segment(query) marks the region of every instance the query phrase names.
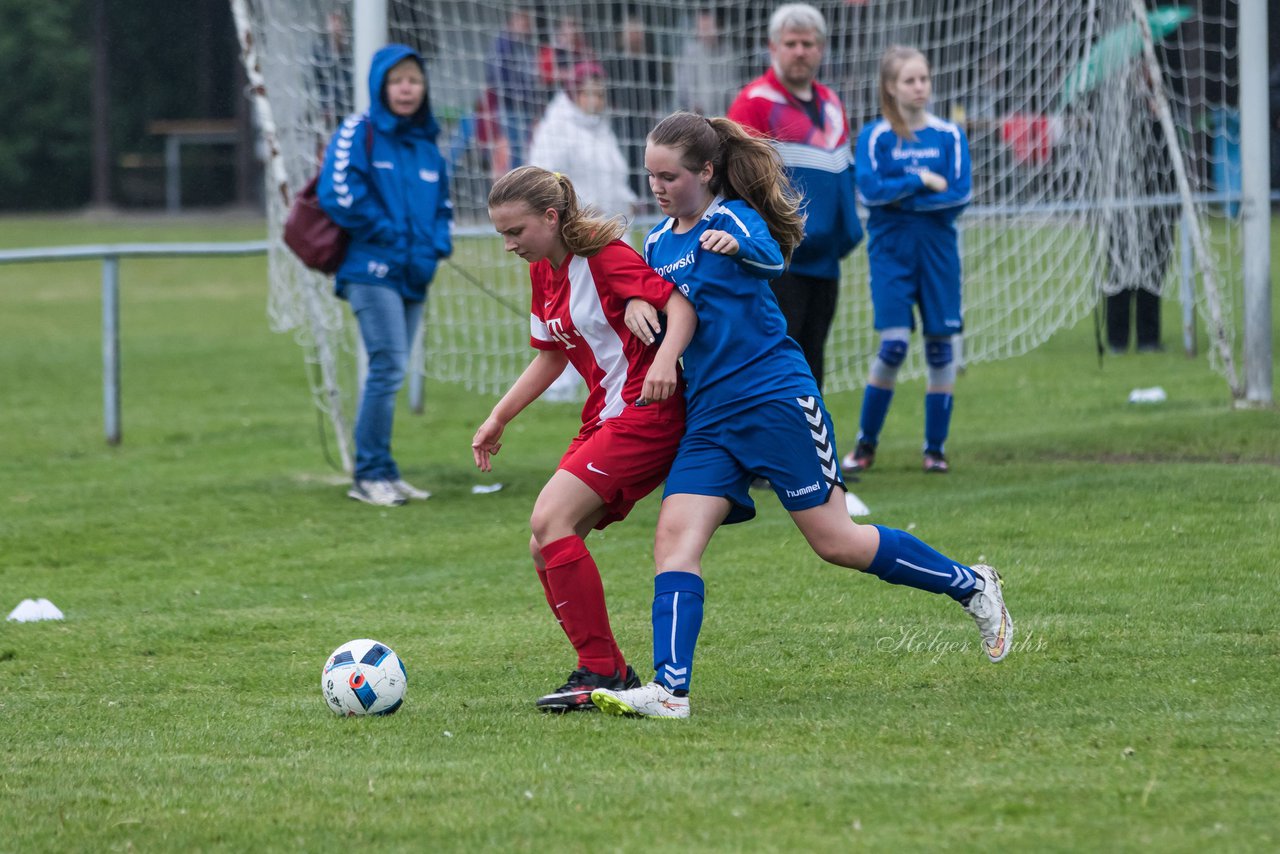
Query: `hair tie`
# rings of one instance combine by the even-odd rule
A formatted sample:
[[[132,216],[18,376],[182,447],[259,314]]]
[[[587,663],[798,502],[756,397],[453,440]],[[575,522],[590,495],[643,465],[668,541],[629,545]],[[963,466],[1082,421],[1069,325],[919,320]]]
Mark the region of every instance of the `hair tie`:
[[[551,172],[555,178],[558,182],[563,180],[564,176],[558,171]]]

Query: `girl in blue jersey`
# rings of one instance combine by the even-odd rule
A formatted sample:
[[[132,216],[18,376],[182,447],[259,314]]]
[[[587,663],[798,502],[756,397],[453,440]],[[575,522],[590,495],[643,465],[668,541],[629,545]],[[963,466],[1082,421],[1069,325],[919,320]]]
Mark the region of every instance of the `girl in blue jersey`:
[[[858,198],[868,209],[868,254],[875,329],[880,333],[881,342],[865,388],[856,448],[841,461],[846,471],[863,471],[871,466],[915,322],[913,307],[919,311],[928,369],[923,454],[924,472],[947,473],[944,445],[949,432],[956,370],[952,338],[962,331],[960,259],[955,221],[970,200],[971,181],[969,148],[962,129],[925,111],[931,95],[929,68],[924,56],[915,49],[892,45],[881,58],[879,88],[883,118],[861,129],[855,152],[855,176]]]
[[[655,538],[656,577],[653,611],[655,681],[636,689],[592,691],[592,701],[611,714],[687,718],[692,661],[703,612],[702,554],[721,524],[745,521],[755,516],[749,488],[754,476],[766,477],[813,550],[830,563],[867,571],[887,581],[948,595],[962,603],[978,624],[987,656],[997,662],[1007,654],[1013,630],[994,568],[956,563],[904,531],[856,524],[846,511],[831,422],[798,343],[786,336],[786,323],[768,284],[783,269],[803,234],[803,221],[775,150],[730,120],[677,112],[663,120],[648,136],[645,160],[652,190],[666,218],[646,238],[645,259],[692,303],[697,316],[696,329],[666,333],[685,337],[683,354],[687,412],[686,430],[667,480]],[[627,327],[650,342],[658,330],[655,311],[634,300],[628,308]]]

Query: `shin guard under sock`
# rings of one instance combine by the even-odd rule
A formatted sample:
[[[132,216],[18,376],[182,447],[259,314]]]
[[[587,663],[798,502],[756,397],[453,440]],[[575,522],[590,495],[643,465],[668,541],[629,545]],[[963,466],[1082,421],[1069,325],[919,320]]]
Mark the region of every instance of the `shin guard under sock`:
[[[581,537],[574,535],[551,542],[542,548],[548,586],[554,601],[549,600],[578,655],[578,665],[604,675],[611,675],[625,666],[610,627],[600,572]]]
[[[909,533],[877,525],[880,536],[879,547],[868,571],[887,582],[947,595],[958,601],[966,599],[983,584],[968,566],[951,560]]]
[[[653,662],[657,681],[676,694],[687,693],[690,686],[693,656],[702,621],[705,586],[702,578],[694,573],[682,572],[667,572],[656,575],[654,583],[655,594],[652,608],[653,638]]]

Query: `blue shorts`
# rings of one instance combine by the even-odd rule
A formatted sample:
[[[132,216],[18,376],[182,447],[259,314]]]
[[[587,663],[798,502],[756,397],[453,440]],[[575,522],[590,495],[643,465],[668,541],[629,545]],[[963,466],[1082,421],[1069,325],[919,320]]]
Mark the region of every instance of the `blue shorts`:
[[[877,330],[899,327],[916,329],[912,307],[918,306],[924,336],[949,336],[963,331],[961,308],[961,266],[956,238],[953,232],[936,229],[909,230],[900,227],[876,235],[868,248],[871,293],[874,311],[874,325]]]
[[[664,489],[664,497],[676,494],[693,494],[727,498],[733,504],[724,524],[748,521],[755,516],[755,506],[748,491],[754,477],[767,478],[784,507],[791,512],[823,505],[836,485],[844,489],[832,422],[819,396],[768,401],[705,426],[691,426],[681,441]]]

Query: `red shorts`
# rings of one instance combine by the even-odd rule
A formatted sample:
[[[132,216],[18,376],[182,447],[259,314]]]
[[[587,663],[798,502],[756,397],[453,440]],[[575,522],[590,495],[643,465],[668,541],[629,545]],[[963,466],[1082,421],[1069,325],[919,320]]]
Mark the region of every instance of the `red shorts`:
[[[642,406],[628,405],[623,412],[590,431],[575,437],[557,467],[572,474],[594,491],[604,503],[604,515],[594,528],[600,529],[627,516],[636,502],[645,497],[664,481],[674,459],[685,425],[685,410],[683,396],[678,394],[667,400]]]

